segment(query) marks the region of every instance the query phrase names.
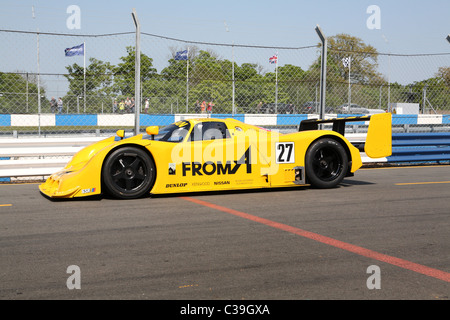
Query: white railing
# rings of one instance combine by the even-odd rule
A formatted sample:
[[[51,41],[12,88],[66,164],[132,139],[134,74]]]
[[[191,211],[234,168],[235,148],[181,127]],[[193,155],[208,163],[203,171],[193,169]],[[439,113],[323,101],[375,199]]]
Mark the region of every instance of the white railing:
[[[48,176],[64,167],[75,153],[88,145],[104,138],[105,137],[80,137],[78,138],[39,138],[17,139],[0,139],[0,158],[5,160],[0,160],[0,178],[19,177]]]

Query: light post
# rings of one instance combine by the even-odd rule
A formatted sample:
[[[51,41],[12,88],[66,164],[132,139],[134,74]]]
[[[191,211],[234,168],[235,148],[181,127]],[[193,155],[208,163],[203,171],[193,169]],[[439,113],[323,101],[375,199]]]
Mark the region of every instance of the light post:
[[[138,136],[140,129],[140,98],[141,100],[140,93],[140,62],[141,64],[140,57],[140,23],[137,16],[136,10],[133,7],[132,16],[136,29],[136,36],[135,59],[135,125],[134,134]]]
[[[327,39],[325,35],[323,33],[319,25],[317,25],[315,29],[321,41],[322,45],[321,64],[320,87],[320,118],[324,120],[325,112],[326,90],[326,80],[327,58]]]
[[[234,41],[232,41],[232,112],[233,116],[234,116],[236,112],[235,103],[235,84],[234,65]],[[227,24],[225,20],[224,22],[226,32],[229,32],[229,29]]]

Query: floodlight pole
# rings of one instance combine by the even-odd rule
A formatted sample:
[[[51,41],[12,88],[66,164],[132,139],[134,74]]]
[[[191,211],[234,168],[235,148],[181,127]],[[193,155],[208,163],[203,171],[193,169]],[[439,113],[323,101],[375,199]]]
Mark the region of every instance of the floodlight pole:
[[[38,135],[40,138],[41,134],[41,102],[40,83],[40,49],[39,34],[39,30],[38,28],[37,35],[37,71],[38,75],[37,76],[37,82],[38,102]]]
[[[234,62],[234,42],[233,40],[232,49],[232,111],[233,117],[236,113],[235,100],[235,79]]]
[[[234,116],[236,112],[235,101],[235,80],[234,61],[234,40],[232,43],[232,115]],[[227,25],[226,21],[224,21],[226,32],[229,32],[229,29]]]
[[[320,118],[323,119],[325,115],[326,90],[326,80],[327,58],[327,39],[325,35],[323,33],[319,25],[317,25],[315,29],[321,41],[322,45],[321,64],[320,87]]]
[[[186,81],[186,113],[188,113],[189,95],[189,46],[187,49],[187,64]]]
[[[141,100],[140,93],[140,25],[135,8],[133,8],[132,12],[132,16],[136,29],[136,35],[135,58],[135,126],[134,133],[135,135],[139,134],[140,128],[140,98]]]

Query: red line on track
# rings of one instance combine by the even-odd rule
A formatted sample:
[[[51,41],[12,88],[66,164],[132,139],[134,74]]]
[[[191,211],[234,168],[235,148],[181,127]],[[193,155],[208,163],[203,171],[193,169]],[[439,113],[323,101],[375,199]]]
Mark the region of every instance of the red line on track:
[[[182,199],[220,211],[224,212],[246,219],[288,232],[322,243],[329,245],[363,256],[403,268],[438,279],[448,282],[450,282],[450,273],[439,270],[398,258],[380,253],[328,237],[287,225],[249,214],[239,211],[204,201],[188,197],[179,197]]]

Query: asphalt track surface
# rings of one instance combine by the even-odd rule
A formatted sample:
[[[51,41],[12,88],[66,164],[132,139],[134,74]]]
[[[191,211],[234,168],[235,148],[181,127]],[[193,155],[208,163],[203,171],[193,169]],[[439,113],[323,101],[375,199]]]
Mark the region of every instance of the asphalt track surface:
[[[346,300],[351,299],[366,300],[450,300],[450,166],[442,166],[362,169],[336,189],[321,190],[304,187],[261,191],[208,193],[151,197],[127,201],[101,197],[80,200],[50,201],[39,193],[37,184],[0,184],[0,300],[33,299],[85,299],[216,300],[221,299],[244,300]],[[76,274],[67,268],[74,265],[79,267],[80,289],[67,289],[68,278]],[[368,283],[377,284],[380,288],[369,288]]]

